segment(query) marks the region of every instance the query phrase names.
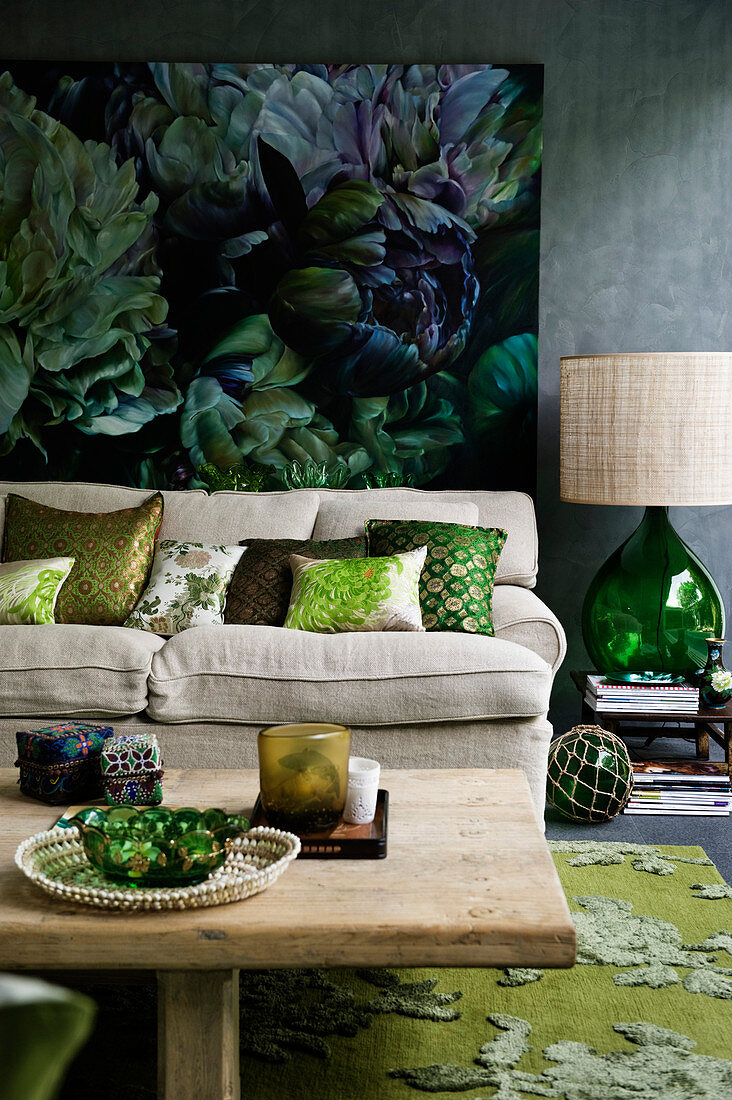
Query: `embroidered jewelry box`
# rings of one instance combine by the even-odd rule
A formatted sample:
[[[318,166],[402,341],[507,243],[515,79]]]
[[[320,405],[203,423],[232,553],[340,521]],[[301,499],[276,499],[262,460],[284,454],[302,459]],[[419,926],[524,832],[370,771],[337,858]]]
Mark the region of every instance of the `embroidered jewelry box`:
[[[18,756],[16,765],[20,770],[19,780],[21,792],[33,798],[52,804],[99,797],[102,792],[100,758],[102,747],[113,734],[112,727],[68,720],[50,726],[16,733]]]
[[[162,780],[163,774],[161,753],[155,733],[144,732],[117,736],[109,741],[102,750],[101,763],[104,796],[107,804],[158,805],[163,799]]]

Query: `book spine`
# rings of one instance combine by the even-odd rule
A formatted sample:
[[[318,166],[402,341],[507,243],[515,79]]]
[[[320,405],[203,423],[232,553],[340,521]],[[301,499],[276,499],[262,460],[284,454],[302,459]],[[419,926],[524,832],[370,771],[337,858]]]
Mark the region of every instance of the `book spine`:
[[[658,799],[636,798],[632,796],[629,800],[628,805],[635,806],[677,806],[680,808],[691,808],[695,807],[708,808],[729,808],[732,804],[732,800],[728,799],[711,799],[707,800],[687,799]]]
[[[623,810],[623,814],[631,815],[686,816],[730,816],[730,810],[708,809],[701,810],[697,809],[646,808],[627,807]]]
[[[670,776],[655,778],[646,773],[634,773],[634,780],[636,784],[662,787],[666,786],[675,788],[687,786],[694,788],[714,788],[730,786],[730,780],[726,777],[721,777],[717,779],[713,777],[700,777],[696,779],[692,776],[685,776],[675,779]]]
[[[588,677],[586,683],[588,688],[598,693],[609,692],[613,693],[626,692],[630,693],[637,692],[662,692],[669,694],[698,693],[698,688],[689,683],[677,684],[660,683],[656,684],[647,682],[643,683],[620,683],[610,682],[593,677]]]

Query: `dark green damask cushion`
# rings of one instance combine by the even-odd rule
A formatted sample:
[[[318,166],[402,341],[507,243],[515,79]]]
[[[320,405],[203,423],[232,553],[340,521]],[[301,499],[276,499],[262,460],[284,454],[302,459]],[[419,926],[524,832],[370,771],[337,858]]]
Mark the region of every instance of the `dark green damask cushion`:
[[[55,622],[60,623],[77,623],[89,625],[121,625],[135,606],[144,590],[153,560],[155,541],[163,516],[163,496],[157,493],[136,507],[101,513],[87,513],[56,509],[10,493],[6,501],[4,556],[5,562],[52,558],[61,556],[74,558],[74,565],[60,590],[55,607]]]
[[[492,599],[494,578],[499,557],[508,534],[502,529],[474,527],[462,524],[417,520],[372,520],[365,522],[369,556],[384,556],[408,551],[423,546],[427,546],[427,556],[420,580],[420,601],[423,625],[427,631],[460,631],[493,636]]]

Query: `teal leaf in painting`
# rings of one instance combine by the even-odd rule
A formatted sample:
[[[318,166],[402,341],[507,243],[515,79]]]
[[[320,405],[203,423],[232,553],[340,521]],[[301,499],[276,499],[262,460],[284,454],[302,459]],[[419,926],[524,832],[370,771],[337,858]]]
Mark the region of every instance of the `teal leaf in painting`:
[[[473,421],[478,433],[520,431],[526,433],[533,424],[536,406],[538,349],[537,338],[532,333],[510,337],[502,343],[489,348],[479,359],[470,376],[468,386],[472,401]]]

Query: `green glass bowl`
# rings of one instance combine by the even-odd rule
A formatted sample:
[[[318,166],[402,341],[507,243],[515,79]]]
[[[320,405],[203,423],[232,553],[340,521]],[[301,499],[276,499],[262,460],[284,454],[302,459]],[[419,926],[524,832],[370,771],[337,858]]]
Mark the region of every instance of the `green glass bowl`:
[[[250,821],[241,814],[229,814],[218,808],[202,810],[187,807],[175,810],[162,807],[111,806],[83,808],[69,820],[79,828],[85,852],[91,864],[107,877],[131,885],[150,887],[193,885],[202,881],[225,861],[227,839],[248,831]]]

